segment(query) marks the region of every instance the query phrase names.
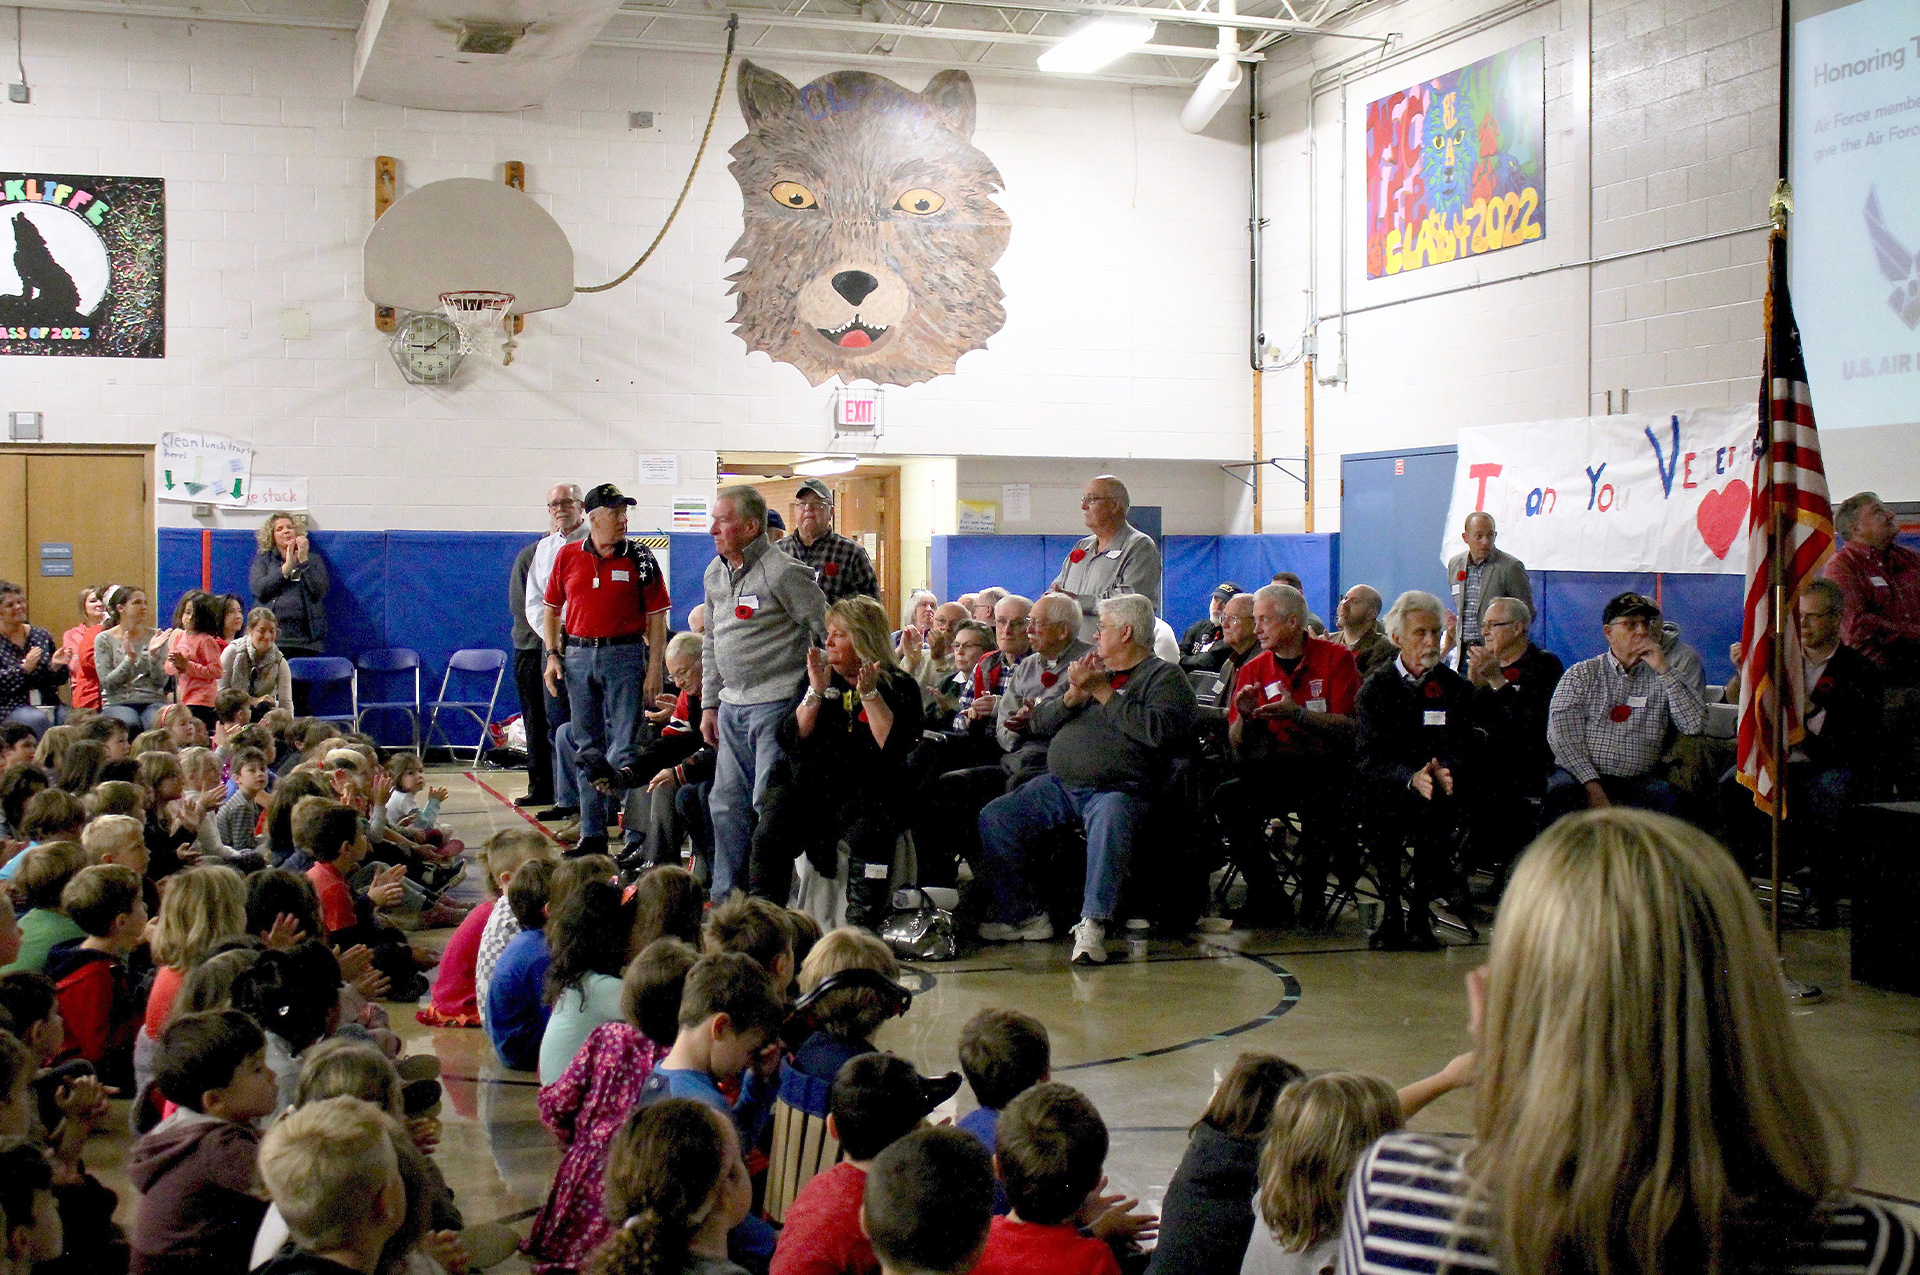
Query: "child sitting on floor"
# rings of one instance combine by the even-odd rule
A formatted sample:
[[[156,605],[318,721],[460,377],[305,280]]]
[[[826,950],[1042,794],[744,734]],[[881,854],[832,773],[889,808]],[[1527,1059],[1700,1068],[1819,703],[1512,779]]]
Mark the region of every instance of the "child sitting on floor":
[[[795,1071],[830,1084],[847,1061],[876,1049],[869,1037],[897,1011],[898,1002],[880,990],[864,987],[841,987],[828,990],[807,1008],[816,1030],[803,1041],[790,1062]],[[811,994],[833,976],[856,970],[869,971],[895,983],[900,975],[899,963],[885,943],[870,933],[851,927],[841,927],[827,933],[813,946],[800,970],[798,983],[802,997]]]
[[[785,1000],[796,969],[793,928],[788,911],[765,900],[737,894],[711,909],[702,924],[702,951],[708,955],[730,952],[742,953],[754,959],[769,976],[778,995]]]
[[[386,803],[386,824],[411,839],[434,848],[441,856],[449,858],[465,851],[464,843],[447,837],[437,826],[437,817],[448,794],[447,788],[428,785],[423,763],[417,753],[404,752],[393,755],[389,767],[392,791]]]
[[[246,934],[246,882],[235,869],[222,865],[206,865],[183,870],[167,880],[151,945],[155,973],[144,1009],[142,1032],[135,1045],[134,1068],[136,1093],[144,1091],[152,1074],[152,1056],[174,1008],[175,1001],[187,973],[205,961],[227,941]]]
[[[60,907],[60,898],[68,882],[93,860],[81,845],[72,841],[42,844],[24,853],[12,884],[15,894],[28,910],[19,917],[20,950],[12,963],[0,968],[0,973],[18,971],[42,972],[53,947],[85,937],[85,932]]]
[[[611,1229],[602,1209],[609,1146],[634,1107],[640,1089],[677,1034],[677,1022],[686,976],[698,957],[692,946],[671,937],[655,940],[630,962],[623,976],[621,1000],[625,1021],[596,1026],[560,1078],[540,1091],[540,1118],[567,1148],[546,1200],[534,1222],[525,1249],[537,1272],[576,1270]]]
[[[587,1275],[746,1275],[744,1269],[728,1260],[730,1234],[747,1218],[753,1200],[738,1132],[729,1120],[698,1102],[672,1099],[636,1112],[623,1129],[610,1154],[605,1196],[611,1215],[623,1222],[587,1262]]]
[[[479,954],[495,910],[507,907],[502,901],[516,871],[525,862],[544,857],[542,840],[520,829],[492,835],[478,857],[483,865],[486,897],[469,911],[442,952],[429,1007],[417,1011],[416,1018],[424,1026],[481,1027],[486,1023],[478,979]]]
[[[60,906],[85,932],[87,937],[58,945],[50,952],[45,972],[58,988],[61,1011],[67,1030],[59,1058],[85,1058],[110,1087],[126,1089],[132,1085],[132,1050],[142,1016],[126,958],[142,941],[148,916],[139,877],[128,866],[101,864],[80,870],[64,889]]]
[[[335,1275],[382,1270],[387,1248],[408,1223],[408,1200],[400,1172],[392,1120],[370,1104],[356,1098],[338,1097],[312,1103],[289,1114],[269,1131],[259,1150],[259,1172],[267,1191],[289,1228],[293,1245],[259,1270],[259,1275]]]
[[[0,1138],[0,1226],[0,1275],[31,1275],[36,1270],[50,1270],[63,1251],[63,1228],[52,1193],[52,1168],[31,1143],[11,1138]]]
[[[1335,1071],[1295,1081],[1279,1094],[1259,1158],[1257,1205],[1262,1225],[1255,1226],[1240,1269],[1244,1275],[1326,1275],[1336,1263],[1343,1202],[1352,1168],[1370,1143],[1405,1126],[1399,1096],[1384,1079],[1359,1073]]]
[[[831,1083],[826,1133],[838,1141],[842,1160],[809,1180],[786,1209],[770,1275],[872,1275],[879,1268],[873,1247],[861,1226],[862,1203],[872,1161],[888,1146],[913,1131],[927,1115],[957,1089],[959,1079],[925,1081],[911,1063],[894,1055],[870,1052],[847,1061]]]
[[[986,1250],[975,1271],[980,1275],[1116,1275],[1120,1270],[1114,1249],[1129,1251],[1133,1240],[1152,1236],[1153,1217],[1127,1214],[1134,1201],[1114,1201],[1098,1194],[1109,1143],[1106,1126],[1091,1101],[1070,1086],[1049,1081],[1029,1088],[1005,1107],[998,1122],[995,1164],[1012,1206],[1010,1215],[993,1218]]]
[[[273,1113],[277,1106],[275,1078],[266,1061],[266,1041],[260,1028],[244,1012],[228,1011],[182,1016],[169,1024],[156,1057],[156,1083],[177,1110],[136,1143],[129,1157],[128,1175],[141,1194],[133,1227],[130,1275],[245,1275],[254,1233],[267,1207],[256,1186],[257,1137],[253,1123]]]
[[[506,906],[512,909],[519,929],[507,946],[495,968],[488,990],[487,1033],[501,1064],[516,1070],[536,1070],[551,1007],[545,991],[551,955],[546,933],[554,865],[542,858],[520,865],[507,889]]]
[[[513,871],[521,864],[536,858],[557,860],[557,847],[540,832],[525,827],[498,832],[488,840],[487,855],[490,875],[494,876],[502,893],[508,888]],[[485,925],[475,959],[474,982],[477,1006],[484,1025],[490,982],[495,966],[508,943],[519,928],[510,908],[494,906]],[[494,867],[496,853],[504,866]]]
[[[302,799],[293,814],[293,833],[296,843],[315,864],[306,872],[318,895],[327,940],[342,949],[363,943],[373,954],[374,965],[390,978],[392,999],[416,1000],[428,990],[423,971],[437,962],[432,952],[408,945],[401,932],[377,917],[376,909],[397,907],[402,902],[404,866],[397,865],[366,875],[358,873],[369,848],[357,814],[343,804],[314,796]],[[357,891],[348,884],[357,874],[364,883]]]
[[[976,1266],[987,1242],[991,1219],[993,1173],[991,1159],[975,1138],[951,1128],[920,1128],[890,1145],[875,1158],[867,1173],[860,1220],[883,1275],[966,1275]]]
[[[990,1156],[997,1152],[997,1124],[1001,1111],[1017,1096],[1033,1085],[1050,1080],[1050,1042],[1045,1026],[1032,1016],[1011,1009],[982,1009],[963,1026],[957,1046],[961,1070],[979,1106],[958,1121],[956,1127],[979,1140]],[[1003,1184],[996,1175],[993,1187],[995,1216],[1004,1216],[1010,1208]]]
[[[269,799],[267,790],[269,771],[266,755],[254,747],[236,749],[229,760],[235,791],[218,810],[215,820],[218,843],[235,852],[254,852],[264,841],[264,825]]]

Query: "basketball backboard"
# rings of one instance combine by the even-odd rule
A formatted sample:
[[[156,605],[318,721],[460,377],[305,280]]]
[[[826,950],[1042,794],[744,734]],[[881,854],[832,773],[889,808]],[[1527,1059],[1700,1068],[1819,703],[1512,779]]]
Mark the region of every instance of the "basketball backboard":
[[[522,314],[568,306],[574,296],[573,252],[563,230],[534,199],[502,183],[473,178],[454,178],[431,183],[405,195],[376,220],[364,246],[365,294],[373,304],[423,312],[439,310],[442,292],[481,289],[513,293],[509,314]]]

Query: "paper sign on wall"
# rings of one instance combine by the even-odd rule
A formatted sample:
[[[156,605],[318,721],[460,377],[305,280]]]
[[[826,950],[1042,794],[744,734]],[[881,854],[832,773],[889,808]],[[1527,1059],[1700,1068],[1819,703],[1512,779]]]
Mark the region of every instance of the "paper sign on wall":
[[[160,473],[158,500],[202,502],[232,507],[245,507],[250,477],[252,454],[248,445],[222,435],[168,432],[161,435],[158,462]]]
[[[247,510],[300,510],[308,508],[308,479],[304,477],[272,477],[253,475],[250,480],[244,506]]]
[[[1002,484],[1002,509],[1007,523],[1031,521],[1031,485],[1027,483]]]
[[[995,534],[998,507],[994,502],[960,500],[958,504],[958,533],[963,534]]]
[[[1469,512],[1486,511],[1496,518],[1499,548],[1521,559],[1533,570],[1733,574],[1745,571],[1746,537],[1757,425],[1753,407],[1687,411],[1666,415],[1631,414],[1461,429],[1455,484],[1440,548],[1442,562],[1463,550],[1459,536]]]
[[[677,452],[660,454],[639,454],[637,458],[637,482],[642,485],[677,485],[679,476]]]
[[[676,496],[673,501],[672,514],[672,530],[676,532],[708,532],[711,525],[711,509],[710,498],[703,496]]]

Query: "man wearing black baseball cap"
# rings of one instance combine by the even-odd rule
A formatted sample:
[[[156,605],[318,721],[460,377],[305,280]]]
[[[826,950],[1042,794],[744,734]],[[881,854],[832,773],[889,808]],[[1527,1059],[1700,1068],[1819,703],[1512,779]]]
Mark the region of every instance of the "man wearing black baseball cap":
[[[578,748],[603,757],[617,771],[635,760],[642,713],[662,688],[670,595],[656,559],[644,545],[626,538],[628,509],[637,502],[610,484],[599,484],[584,495],[589,534],[583,541],[563,547],[556,558],[546,593],[544,681],[555,692],[565,683],[572,712],[571,728]],[[607,829],[617,805],[594,790],[586,775],[576,775],[581,808],[578,854],[607,853]]]
[[[813,570],[817,582],[829,605],[859,593],[879,600],[879,588],[871,561],[864,547],[832,529],[833,497],[825,482],[810,477],[795,492],[792,508],[794,523],[791,533],[776,542],[778,547]]]
[[[1576,810],[1618,804],[1637,806],[1676,815],[1682,813],[1680,790],[1653,774],[1671,728],[1686,736],[1702,732],[1707,715],[1699,692],[1671,666],[1658,635],[1660,607],[1642,594],[1627,592],[1610,599],[1602,613],[1607,652],[1570,667],[1555,689],[1548,714],[1548,738],[1558,767],[1548,785],[1543,808],[1544,824]]]
[[[1182,668],[1191,668],[1199,666],[1188,662],[1191,658],[1200,656],[1221,639],[1223,604],[1242,591],[1236,583],[1226,582],[1217,586],[1209,596],[1208,615],[1191,625],[1181,640]]]

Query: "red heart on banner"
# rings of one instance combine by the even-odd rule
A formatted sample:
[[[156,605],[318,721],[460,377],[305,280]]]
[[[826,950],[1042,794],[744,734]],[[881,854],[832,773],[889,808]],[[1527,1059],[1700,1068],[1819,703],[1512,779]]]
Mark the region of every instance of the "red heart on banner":
[[[1750,504],[1750,489],[1744,481],[1736,479],[1720,492],[1709,491],[1702,498],[1696,513],[1696,526],[1706,545],[1718,560],[1725,558],[1735,538],[1745,526]]]

